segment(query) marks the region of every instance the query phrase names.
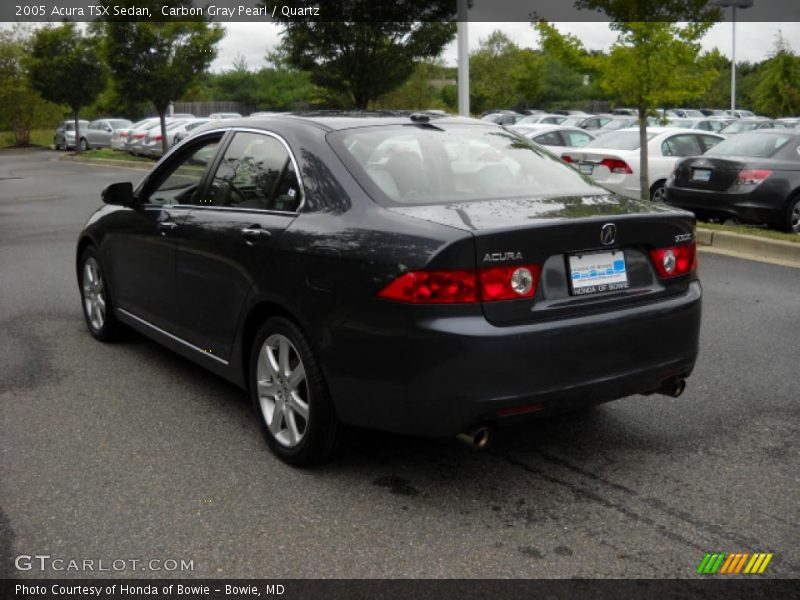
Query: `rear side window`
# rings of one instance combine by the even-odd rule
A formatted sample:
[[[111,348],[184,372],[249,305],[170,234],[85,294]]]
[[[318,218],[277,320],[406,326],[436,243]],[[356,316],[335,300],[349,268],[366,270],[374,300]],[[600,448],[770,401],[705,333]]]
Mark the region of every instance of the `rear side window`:
[[[475,125],[454,125],[432,126],[403,125],[366,127],[328,133],[328,141],[365,190],[378,202],[391,205],[433,204],[505,198],[526,198],[539,196],[607,194],[608,192],[577,172],[555,156],[523,137],[507,131]]]
[[[299,183],[288,152],[283,144],[277,139],[268,135],[245,132],[237,132],[225,151],[211,184],[211,205],[222,206],[287,211],[294,211],[299,207],[301,197]]]
[[[640,145],[639,140],[639,130],[634,131],[621,131],[607,134],[597,138],[584,147],[597,147],[618,150],[633,150],[638,149]],[[646,135],[648,141],[654,137],[656,133],[647,131]]]
[[[551,146],[559,146],[564,145],[560,137],[557,132],[553,131],[554,132],[548,132],[532,138],[535,142],[542,145]]]
[[[567,146],[578,147],[584,146],[593,140],[591,136],[585,133],[577,131],[568,131],[570,130],[561,132],[565,139]]]
[[[671,136],[662,142],[661,148],[663,156],[672,156],[679,157],[696,156],[702,154],[703,150],[696,136],[689,134]]]

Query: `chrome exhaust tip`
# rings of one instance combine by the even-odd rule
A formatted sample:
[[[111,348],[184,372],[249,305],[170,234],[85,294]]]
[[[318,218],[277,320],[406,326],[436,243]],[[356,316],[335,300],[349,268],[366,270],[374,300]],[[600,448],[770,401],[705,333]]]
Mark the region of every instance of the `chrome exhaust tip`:
[[[491,428],[484,426],[480,426],[465,432],[461,433],[456,436],[458,440],[476,450],[484,450],[489,446],[491,439]]]
[[[661,394],[676,398],[682,395],[685,390],[686,384],[686,380],[683,378],[679,378],[664,384],[664,385],[659,391]]]

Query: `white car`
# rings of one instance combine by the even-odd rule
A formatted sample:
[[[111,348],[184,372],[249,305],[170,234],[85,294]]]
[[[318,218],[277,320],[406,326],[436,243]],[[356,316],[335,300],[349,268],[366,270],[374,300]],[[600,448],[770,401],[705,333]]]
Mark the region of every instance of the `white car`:
[[[560,124],[568,118],[566,115],[543,113],[538,113],[540,114],[529,115],[517,121],[513,126],[520,126],[538,124]]]
[[[639,170],[640,166],[639,128],[628,128],[606,134],[581,148],[562,153],[562,159],[572,164],[583,173],[592,177],[595,181],[613,192],[636,199],[640,198]],[[701,155],[726,137],[700,130],[654,127],[647,129],[648,149],[648,182],[650,199],[655,202],[664,201],[665,183],[680,158]]]
[[[243,117],[240,113],[232,112],[220,112],[218,113],[213,113],[209,115],[208,119],[213,120],[238,119]]]
[[[558,151],[574,148],[582,147],[596,138],[593,134],[577,127],[571,127],[559,125],[538,125],[524,126],[510,127],[515,131],[539,144]]]

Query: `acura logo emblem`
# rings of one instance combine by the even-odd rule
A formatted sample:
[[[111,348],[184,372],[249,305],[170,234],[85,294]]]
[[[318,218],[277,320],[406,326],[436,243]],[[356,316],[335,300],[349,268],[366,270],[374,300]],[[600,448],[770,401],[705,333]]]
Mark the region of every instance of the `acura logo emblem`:
[[[602,244],[607,246],[615,243],[617,231],[616,230],[616,225],[612,223],[607,223],[601,228],[601,232],[600,236]]]

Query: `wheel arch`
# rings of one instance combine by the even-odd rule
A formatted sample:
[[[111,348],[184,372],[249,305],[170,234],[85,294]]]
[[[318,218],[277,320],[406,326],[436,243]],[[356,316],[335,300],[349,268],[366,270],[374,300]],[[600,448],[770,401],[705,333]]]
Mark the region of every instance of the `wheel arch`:
[[[81,258],[83,254],[87,247],[93,246],[97,249],[97,246],[94,241],[91,237],[87,235],[83,235],[79,240],[77,246],[75,261],[76,275],[80,281],[80,276]]]

